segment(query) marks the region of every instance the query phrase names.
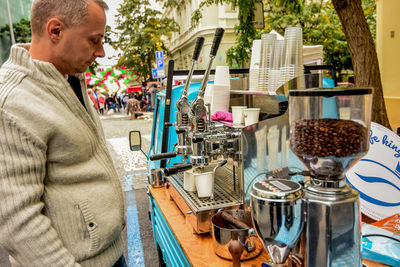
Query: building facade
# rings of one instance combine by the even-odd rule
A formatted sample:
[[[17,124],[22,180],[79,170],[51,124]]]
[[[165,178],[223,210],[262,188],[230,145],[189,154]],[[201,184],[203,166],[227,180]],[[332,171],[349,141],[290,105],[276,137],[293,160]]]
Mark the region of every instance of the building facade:
[[[201,0],[186,0],[184,5],[179,8],[170,8],[165,11],[163,16],[175,19],[181,28],[179,33],[173,33],[171,41],[167,43],[171,54],[168,59],[174,59],[174,69],[187,70],[191,68],[192,62],[192,57],[197,37],[204,37],[205,41],[197,63],[196,69],[205,69],[209,61],[209,55],[216,27],[223,27],[225,31],[222,41],[213,64],[213,68],[218,65],[227,65],[225,51],[235,44],[236,37],[234,33],[234,27],[238,22],[237,16],[238,16],[237,10],[233,9],[230,5],[222,5],[206,7],[202,10],[202,18],[197,26],[192,28],[190,20],[192,12],[199,7]]]
[[[400,77],[399,73],[400,55],[400,18],[398,13],[400,9],[400,0],[376,0],[377,8],[377,32],[376,41],[377,51],[380,68],[383,90],[387,112],[392,129],[397,129],[400,125]]]

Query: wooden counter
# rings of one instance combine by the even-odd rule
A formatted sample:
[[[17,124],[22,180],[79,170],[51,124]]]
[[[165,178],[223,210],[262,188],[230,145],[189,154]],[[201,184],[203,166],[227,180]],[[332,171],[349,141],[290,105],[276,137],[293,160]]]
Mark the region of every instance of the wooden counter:
[[[154,188],[150,186],[149,191],[157,204],[170,229],[175,237],[187,259],[192,266],[213,266],[217,267],[224,266],[231,266],[232,262],[216,255],[213,248],[212,239],[211,234],[201,234],[201,235],[193,233],[191,225],[186,223],[185,217],[181,212],[173,200],[169,200],[165,191],[165,188]],[[261,254],[252,259],[240,262],[243,267],[249,266],[256,267],[260,267],[263,262],[267,261],[270,258],[263,248]],[[382,267],[387,265],[382,264],[367,260],[361,261],[368,266],[373,267]]]
[[[185,217],[176,205],[174,201],[168,199],[164,188],[155,188],[149,187],[150,192],[156,202],[168,224],[176,239],[180,245],[187,259],[192,266],[213,266],[217,267],[224,266],[229,266],[233,263],[216,255],[213,248],[212,239],[211,234],[201,234],[201,235],[193,233],[190,225],[185,223]],[[241,261],[242,266],[255,266],[260,267],[262,263],[268,260],[269,258],[267,254],[263,249],[259,256],[245,261]]]

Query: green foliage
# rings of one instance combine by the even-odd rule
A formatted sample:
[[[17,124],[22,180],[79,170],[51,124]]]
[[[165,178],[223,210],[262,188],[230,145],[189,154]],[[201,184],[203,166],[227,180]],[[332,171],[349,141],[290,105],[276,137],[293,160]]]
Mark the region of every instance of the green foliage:
[[[364,12],[364,13],[367,23],[369,26],[374,42],[376,41],[376,1],[374,0],[362,0],[362,4]]]
[[[118,10],[117,21],[117,33],[117,40],[110,43],[119,53],[120,58],[117,66],[125,66],[130,69],[132,69],[145,80],[151,79],[151,69],[155,62],[155,51],[162,50],[168,54],[168,50],[165,46],[164,42],[164,38],[170,39],[173,32],[179,31],[179,27],[173,19],[166,18],[162,18],[162,12],[152,9],[149,1],[133,0],[125,0]],[[165,4],[172,4],[172,1],[170,1]],[[163,3],[166,1],[158,1]]]
[[[256,29],[253,23],[254,17],[255,1],[239,0],[235,3],[238,4],[239,8],[238,18],[240,23],[234,27],[237,38],[234,46],[230,48],[226,51],[227,61],[228,65],[232,66],[235,64],[242,65],[249,61],[251,53],[252,42],[256,35]]]
[[[31,30],[30,21],[24,18],[23,18],[18,22],[14,22],[13,25],[13,31],[16,43],[27,43],[31,42]],[[5,24],[4,26],[0,28],[0,36],[2,37],[6,37],[11,39],[9,24]]]
[[[320,44],[324,46],[324,62],[331,63],[330,54],[339,69],[352,69],[352,60],[348,48],[346,38],[342,30],[342,26],[338,16],[330,1],[313,1],[302,7],[300,14],[287,11],[285,8],[277,6],[269,2],[265,2],[265,20],[266,26],[263,32],[269,32],[275,30],[283,35],[285,28],[292,26],[300,26],[303,30],[303,40],[305,45],[315,45]],[[364,12],[374,38],[376,30],[375,10],[375,0],[363,0],[364,4]]]

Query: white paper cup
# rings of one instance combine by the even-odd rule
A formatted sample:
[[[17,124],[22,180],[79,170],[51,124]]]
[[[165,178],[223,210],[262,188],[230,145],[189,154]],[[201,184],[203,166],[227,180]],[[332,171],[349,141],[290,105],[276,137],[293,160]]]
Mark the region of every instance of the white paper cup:
[[[196,190],[195,177],[192,171],[193,170],[188,170],[184,172],[184,190],[191,192],[195,192]]]
[[[213,172],[206,172],[204,173],[194,173],[195,178],[196,182],[197,194],[199,198],[204,198],[209,197],[212,195],[213,189]]]
[[[244,114],[243,110],[247,108],[247,106],[232,106],[232,113],[233,121],[233,125],[243,125],[244,123]]]
[[[217,85],[230,85],[230,81],[229,68],[228,66],[216,66],[214,81],[214,84]]]
[[[259,118],[260,108],[247,108],[243,110],[244,114],[245,126],[246,126],[257,123],[259,120]]]

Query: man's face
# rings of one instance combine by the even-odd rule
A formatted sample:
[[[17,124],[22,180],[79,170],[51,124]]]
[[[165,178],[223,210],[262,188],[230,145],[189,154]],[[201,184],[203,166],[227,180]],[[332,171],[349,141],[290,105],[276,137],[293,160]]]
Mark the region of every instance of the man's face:
[[[88,16],[87,21],[81,25],[64,29],[62,38],[58,48],[59,48],[58,55],[59,66],[64,74],[71,74],[84,72],[94,61],[98,57],[104,57],[105,55],[102,42],[104,36],[106,21],[106,17],[102,8],[92,1],[88,7]]]

